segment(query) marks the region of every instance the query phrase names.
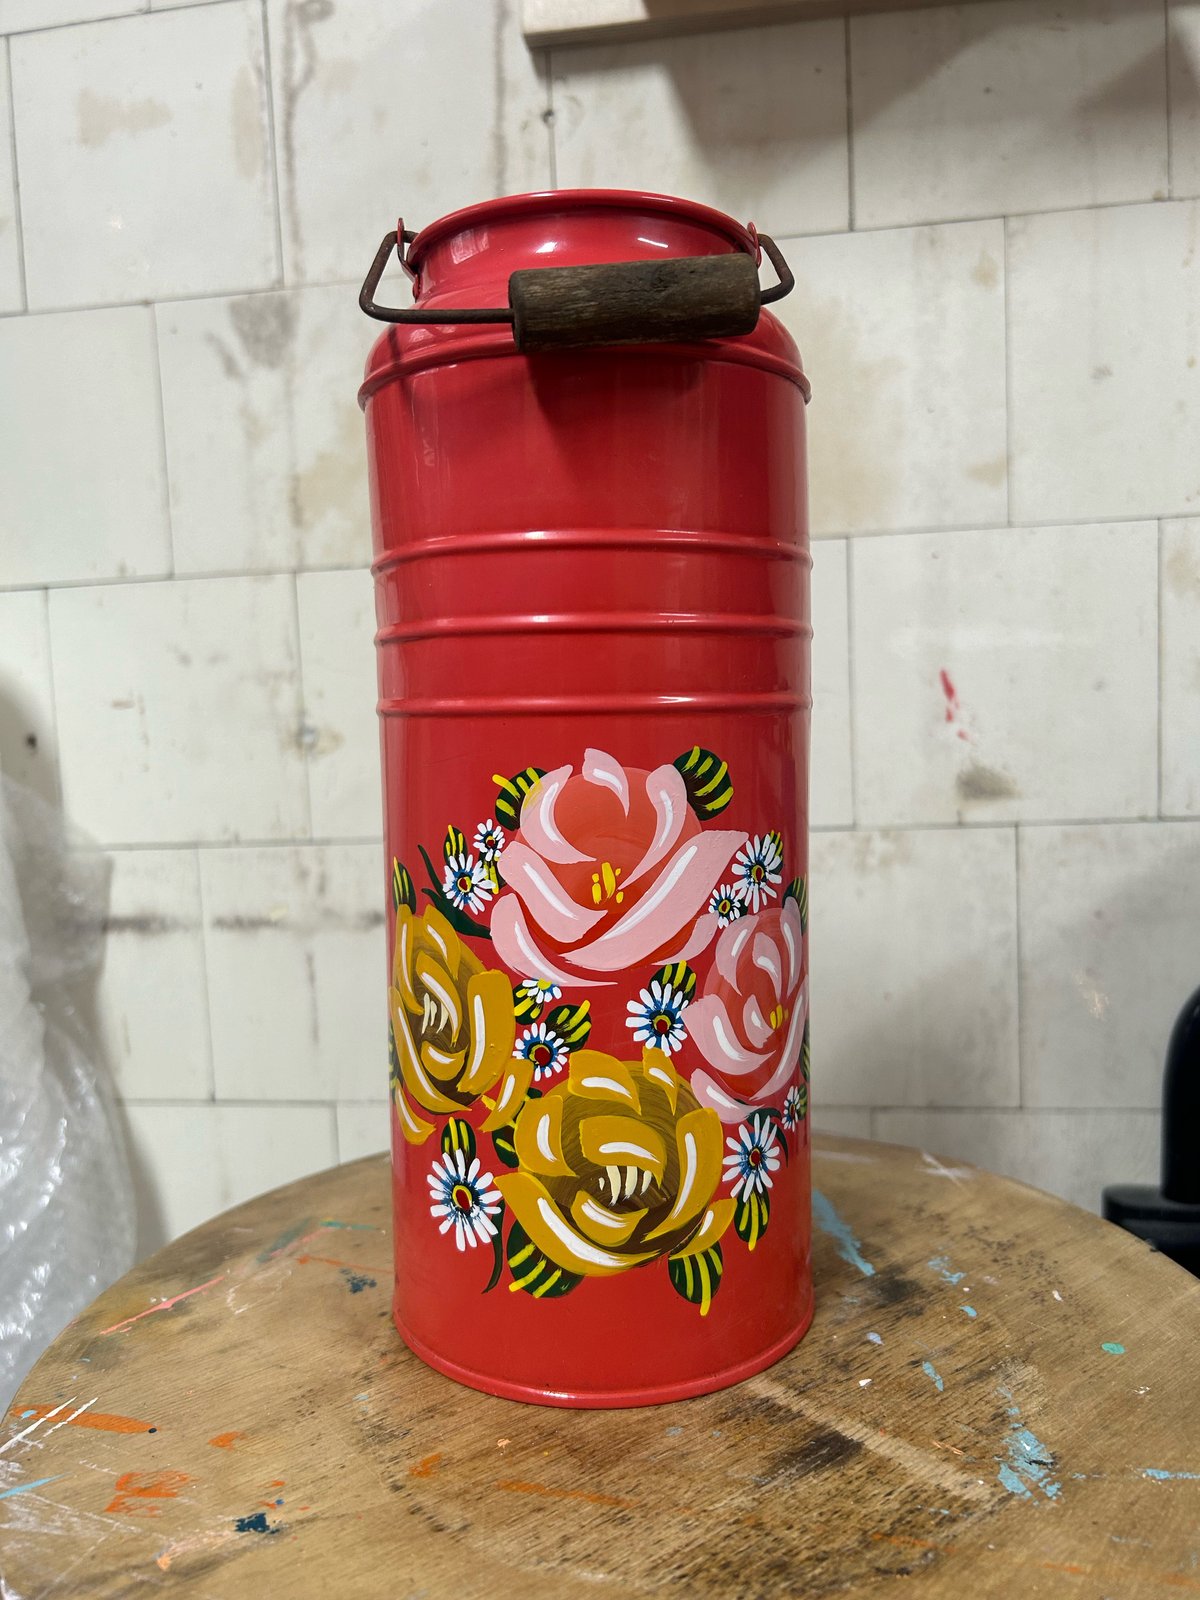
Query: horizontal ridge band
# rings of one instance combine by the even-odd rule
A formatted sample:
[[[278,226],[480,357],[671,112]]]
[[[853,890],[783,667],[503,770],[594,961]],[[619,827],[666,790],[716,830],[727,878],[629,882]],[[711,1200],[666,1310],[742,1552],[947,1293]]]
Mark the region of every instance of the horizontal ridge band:
[[[612,549],[614,554],[678,548],[758,558],[801,562],[811,567],[809,548],[766,537],[734,535],[693,530],[625,530],[609,529],[507,530],[442,536],[415,542],[392,550],[373,562],[371,570],[376,575],[411,561],[446,556],[533,549]]]
[[[419,639],[477,635],[532,635],[538,633],[655,633],[677,628],[687,632],[794,637],[811,637],[811,625],[786,617],[765,618],[754,614],[735,614],[610,612],[606,613],[566,613],[539,615],[485,615],[435,618],[420,622],[387,623],[375,635],[376,645],[414,641]]]
[[[466,716],[494,714],[629,714],[682,711],[729,711],[760,712],[810,710],[812,697],[787,691],[747,692],[740,694],[691,694],[669,695],[637,694],[606,696],[582,696],[443,697],[381,698],[377,706],[380,716]]]

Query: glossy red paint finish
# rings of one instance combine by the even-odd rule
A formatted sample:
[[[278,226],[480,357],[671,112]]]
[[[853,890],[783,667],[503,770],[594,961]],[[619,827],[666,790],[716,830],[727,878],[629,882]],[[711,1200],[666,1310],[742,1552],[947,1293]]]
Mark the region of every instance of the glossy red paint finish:
[[[441,873],[447,824],[461,828],[469,851],[477,824],[497,817],[494,775],[571,770],[575,808],[604,809],[583,785],[585,752],[602,753],[595,788],[659,795],[659,817],[673,817],[674,760],[699,745],[728,763],[734,798],[699,831],[719,830],[731,875],[735,846],[778,830],[786,873],[768,902],[778,913],[787,881],[807,875],[809,643],[803,374],[792,338],[767,311],[746,339],[519,356],[507,327],[391,326],[371,351],[361,398],[366,413],[374,536],[387,862],[402,861],[415,879],[416,917],[430,904],[419,846]],[[705,1314],[674,1285],[665,1258],[588,1277],[566,1294],[523,1292],[511,1264],[485,1293],[494,1255],[489,1237],[459,1250],[431,1212],[431,1179],[446,1119],[408,1097],[408,1112],[432,1131],[410,1140],[393,1110],[397,1327],[419,1356],[459,1380],[499,1395],[557,1405],[610,1406],[653,1403],[719,1388],[762,1369],[796,1343],[811,1319],[808,1120],[780,1135],[789,1157],[772,1171],[769,1226],[752,1248],[727,1224],[719,1286]],[[568,191],[487,202],[432,224],[410,248],[421,305],[504,305],[508,274],[518,268],[755,250],[753,232],[700,205],[631,193]],[[530,800],[517,816],[521,836],[546,847],[536,867],[570,903],[563,915],[531,894],[512,915],[542,952],[572,950],[577,928],[596,916],[629,917],[672,884],[626,870],[629,905],[621,912],[601,871],[626,843],[597,844],[591,899],[535,829]],[[627,968],[600,970],[568,954],[561,1003],[589,1002],[589,1050],[637,1063],[627,1011],[668,949]],[[766,1065],[798,1055],[800,1006],[807,1004],[807,942],[773,918],[776,941],[780,1005],[751,1026]],[[700,1005],[720,946],[714,916],[683,910],[709,942],[694,956],[696,1028],[669,1058],[684,1086],[699,1067]],[[511,1222],[519,1196],[484,1127],[495,1092],[464,1107],[484,1172],[501,1181]],[[678,1172],[640,1177],[651,1202],[660,1183],[685,1184],[685,1139],[679,1129],[694,1092],[680,1087],[657,1125],[678,1147]],[[461,938],[484,968],[504,970],[513,986],[535,974],[506,964],[513,942]],[[511,827],[499,885],[471,917],[488,926],[519,870]],[[698,884],[686,829],[671,863],[681,884]],[[728,1171],[712,1193],[713,1228],[733,1211]],[[521,1114],[562,1098],[565,1068]],[[754,1107],[720,1126],[721,1157]],[[749,903],[732,929],[751,931]]]

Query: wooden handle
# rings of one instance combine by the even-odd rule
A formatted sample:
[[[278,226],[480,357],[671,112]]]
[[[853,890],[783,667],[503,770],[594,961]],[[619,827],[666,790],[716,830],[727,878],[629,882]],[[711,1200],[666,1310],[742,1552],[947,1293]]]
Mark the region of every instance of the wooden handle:
[[[760,291],[756,263],[749,254],[739,253],[700,257],[522,270],[514,272],[509,279],[509,299],[517,348],[527,352],[599,345],[686,341],[748,334],[756,328],[760,309]]]

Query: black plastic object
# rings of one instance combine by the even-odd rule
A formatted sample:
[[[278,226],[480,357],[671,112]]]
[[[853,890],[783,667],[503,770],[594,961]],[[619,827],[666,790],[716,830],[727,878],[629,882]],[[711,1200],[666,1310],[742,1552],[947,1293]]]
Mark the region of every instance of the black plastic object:
[[[1143,1239],[1194,1274],[1200,1277],[1200,988],[1189,999],[1177,1019],[1170,1038],[1164,1072],[1161,1187],[1116,1184],[1103,1190],[1102,1216]]]

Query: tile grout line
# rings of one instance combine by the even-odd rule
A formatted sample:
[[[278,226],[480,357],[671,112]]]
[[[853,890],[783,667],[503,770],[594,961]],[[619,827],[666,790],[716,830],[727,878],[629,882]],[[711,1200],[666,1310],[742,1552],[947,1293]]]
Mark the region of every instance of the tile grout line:
[[[261,35],[263,55],[264,89],[266,113],[267,148],[270,169],[274,224],[274,243],[276,262],[276,288],[284,287],[284,262],[278,157],[274,105],[273,81],[267,0],[259,0]]]
[[[199,915],[200,953],[205,1003],[204,1007],[207,1059],[208,1099],[199,1104],[216,1104],[215,1059],[212,1019],[212,998],[209,977],[208,921],[199,849],[195,844],[190,851],[194,867]]]
[[[157,307],[152,302],[148,307],[150,318],[154,356],[155,381],[158,404],[158,432],[160,461],[163,475],[162,494],[162,504],[168,540],[169,566],[168,582],[176,579],[177,556],[175,547],[170,488],[170,470],[166,436],[165,404]]]
[[[1004,344],[1005,426],[1005,515],[1006,525],[1011,528],[1013,524],[1013,495],[1012,491],[1013,469],[1012,455],[1013,363],[1010,292],[1010,235],[1009,218],[1001,218],[1003,248],[1002,252]]]
[[[851,794],[851,832],[859,828],[857,728],[858,729],[855,637],[854,574],[855,560],[853,552],[853,541],[847,539],[845,548],[847,636],[847,680],[849,711],[850,786]]]
[[[16,111],[12,69],[11,40],[8,36],[4,40],[5,74],[8,99],[8,135],[12,166],[12,178],[14,217],[14,229],[18,275],[18,283],[21,305],[20,311],[9,315],[27,314],[29,309],[28,282],[21,204],[19,162],[16,132]]]
[[[291,577],[292,610],[295,632],[296,656],[296,682],[298,694],[295,728],[304,768],[303,794],[305,805],[305,818],[306,838],[311,840],[313,831],[312,767],[308,737],[309,729],[307,697],[304,678],[303,639],[300,614],[298,573],[292,572]]]
[[[847,217],[847,232],[856,232],[856,178],[852,96],[851,19],[848,14],[844,19],[844,49],[846,116]]]

